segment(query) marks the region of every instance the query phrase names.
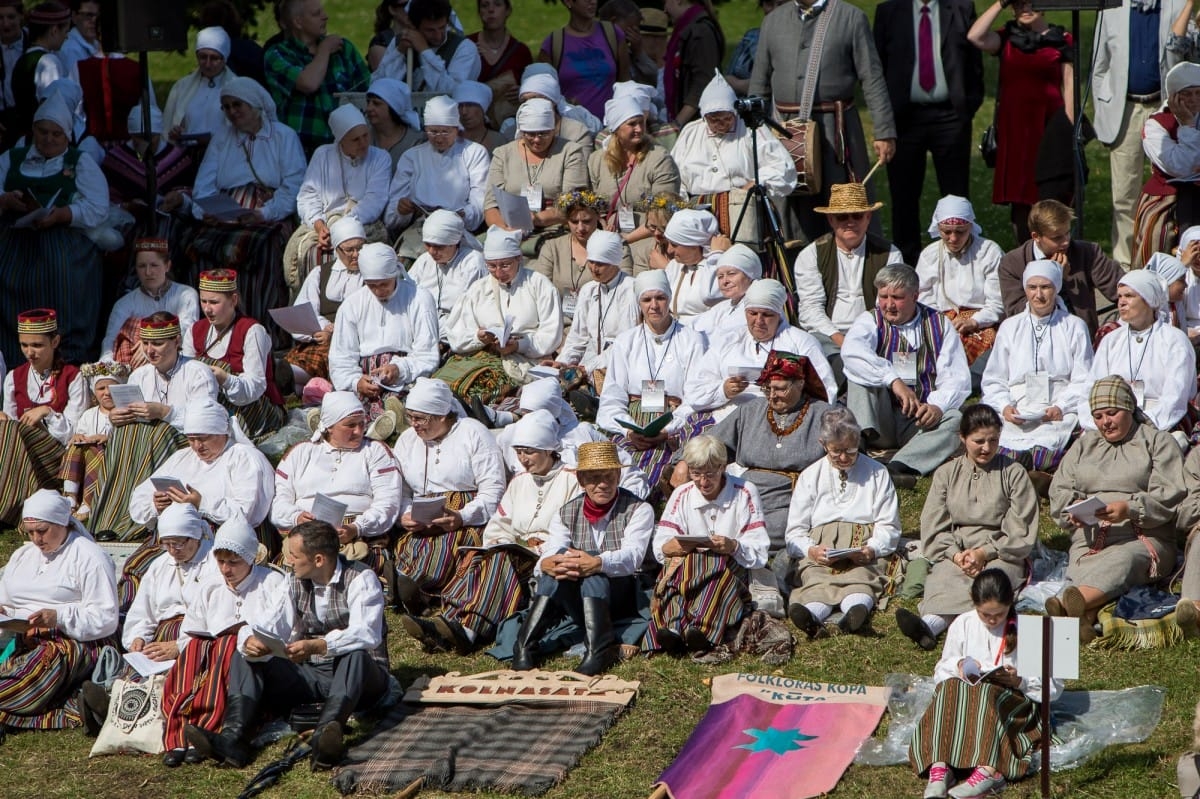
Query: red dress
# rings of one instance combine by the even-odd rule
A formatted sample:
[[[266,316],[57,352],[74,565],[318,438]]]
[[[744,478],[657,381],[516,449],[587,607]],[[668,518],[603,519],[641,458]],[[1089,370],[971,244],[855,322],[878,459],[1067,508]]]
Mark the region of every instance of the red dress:
[[[1071,62],[1072,36],[1054,24],[1040,37],[1010,22],[999,33],[1002,39],[999,68],[1000,78],[997,119],[997,158],[994,177],[993,203],[1031,205],[1040,200],[1034,172],[1045,127],[1053,115],[1065,105],[1062,90],[1062,64]]]

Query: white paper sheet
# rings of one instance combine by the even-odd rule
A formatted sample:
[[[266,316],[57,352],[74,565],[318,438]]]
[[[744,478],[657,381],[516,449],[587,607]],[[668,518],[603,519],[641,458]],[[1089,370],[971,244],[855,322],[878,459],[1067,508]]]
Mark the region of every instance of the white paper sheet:
[[[115,408],[121,409],[126,408],[135,403],[140,403],[145,401],[140,386],[133,384],[109,383],[109,392],[114,404]]]
[[[128,664],[144,677],[149,677],[169,671],[175,663],[174,659],[162,661],[155,661],[140,652],[127,652],[122,656]]]
[[[1093,525],[1098,523],[1098,519],[1095,514],[1105,509],[1108,504],[1093,496],[1065,507],[1065,510],[1068,514],[1072,515],[1085,525]]]
[[[317,492],[314,497],[311,511],[311,515],[317,520],[326,522],[336,528],[341,528],[347,509],[347,504],[333,499],[324,494]]]
[[[218,193],[207,197],[193,198],[193,202],[199,206],[204,215],[213,217],[221,221],[234,222],[243,215],[249,213],[248,209],[242,207],[230,196],[222,193]]]
[[[311,304],[305,302],[300,304],[267,310],[271,317],[280,327],[290,334],[310,336],[321,331],[322,327],[319,321],[318,316]]]
[[[433,496],[431,497],[418,497],[414,498],[410,513],[414,521],[428,525],[444,515],[444,496]]]
[[[493,195],[497,203],[497,206],[505,225],[510,228],[525,231],[532,231],[534,227],[532,214],[530,210],[528,201],[524,196],[512,194],[498,187],[493,187]]]
[[[174,488],[186,493],[188,489],[187,485],[179,479],[172,477],[151,477],[150,480],[156,492],[166,492]]]

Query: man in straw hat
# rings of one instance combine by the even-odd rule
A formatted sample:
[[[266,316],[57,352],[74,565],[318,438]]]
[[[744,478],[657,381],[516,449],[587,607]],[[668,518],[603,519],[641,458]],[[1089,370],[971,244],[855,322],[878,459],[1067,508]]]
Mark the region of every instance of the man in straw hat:
[[[878,294],[875,311],[862,313],[847,332],[843,354],[847,384],[847,405],[861,424],[865,444],[875,448],[899,448],[887,465],[898,488],[913,488],[916,475],[929,474],[954,453],[959,443],[957,432],[959,408],[971,392],[971,380],[962,343],[951,322],[938,311],[918,303],[918,276],[911,267],[901,264],[883,268],[873,281]]]
[[[818,238],[801,251],[794,264],[794,276],[798,297],[799,325],[817,339],[835,372],[840,387],[844,387],[840,352],[845,334],[858,316],[875,305],[874,278],[884,266],[903,263],[902,255],[897,248],[884,238],[868,231],[874,211],[882,207],[883,202],[870,202],[863,183],[845,183],[832,185],[828,205],[815,208],[816,212],[824,215],[831,230]]]
[[[654,509],[620,485],[622,465],[614,443],[605,441],[580,444],[577,453],[577,476],[583,492],[567,502],[549,526],[548,536],[542,547],[543,555],[534,567],[538,580],[533,599],[518,633],[513,650],[512,669],[525,670],[533,668],[540,653],[540,639],[566,615],[582,630],[587,653],[575,671],[594,676],[618,660],[620,642],[637,645],[645,628],[644,620],[634,618],[626,623],[619,643],[612,620],[636,617],[638,584],[636,574],[644,559],[654,531]]]
[[[797,117],[808,79],[814,81],[811,118],[819,124],[822,185],[819,193],[811,196],[790,196],[783,224],[786,236],[810,241],[824,233],[824,225],[813,210],[829,198],[834,184],[860,179],[868,173],[870,161],[889,162],[895,152],[896,127],[881,62],[875,48],[866,14],[853,3],[818,0],[799,0],[776,7],[763,21],[748,93],[770,98],[782,119]],[[873,124],[873,158],[869,158],[867,142],[855,101],[856,84],[860,84]],[[806,75],[811,51],[819,28],[824,28],[817,75]]]

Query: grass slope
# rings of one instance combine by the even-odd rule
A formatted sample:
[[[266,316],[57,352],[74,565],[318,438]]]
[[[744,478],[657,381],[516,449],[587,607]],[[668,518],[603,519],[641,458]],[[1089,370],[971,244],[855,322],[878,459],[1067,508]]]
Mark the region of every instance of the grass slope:
[[[1154,735],[1146,743],[1109,749],[1080,768],[1054,777],[1054,796],[1084,799],[1166,799],[1179,795],[1174,786],[1174,763],[1191,739],[1192,710],[1197,697],[1196,665],[1200,643],[1191,642],[1173,649],[1138,653],[1083,652],[1081,678],[1071,689],[1114,689],[1152,682],[1168,689],[1163,718]],[[715,670],[661,657],[624,663],[615,670],[621,677],[644,682],[638,702],[549,799],[633,798],[647,796],[653,782],[680,748],[708,705],[707,677],[729,670],[763,671],[757,660],[743,659]],[[149,756],[86,759],[91,743],[80,731],[12,735],[0,748],[0,797],[92,798],[141,796],[234,797],[254,773],[189,767],[169,771]],[[777,673],[821,681],[879,683],[886,672],[930,673],[937,654],[920,652],[899,634],[889,613],[874,618],[874,634],[801,643],[792,662]],[[401,633],[393,617],[390,645],[393,666],[404,685],[420,672],[482,672],[496,665],[489,657],[426,656]],[[920,795],[922,787],[907,768],[850,768],[833,795],[850,799],[884,799]],[[1088,148],[1092,173],[1086,206],[1086,237],[1107,244],[1109,236],[1108,163],[1104,148],[1094,144]],[[535,49],[547,32],[565,23],[565,9],[536,0],[515,0],[510,29]],[[976,157],[972,164],[972,192],[985,233],[1007,248],[1013,244],[1006,209],[990,206],[991,174]],[[350,37],[363,51],[370,36],[374,5],[363,0],[329,0],[330,30]],[[298,768],[268,794],[298,799],[335,796],[325,777]],[[718,9],[731,49],[745,30],[758,24],[759,14],[753,0],[729,0]],[[152,63],[162,102],[172,81],[192,69],[190,56],[154,53]],[[904,533],[917,538],[920,509],[929,481],[922,481],[916,491],[903,492]],[[1049,544],[1065,549],[1066,536],[1054,529],[1043,512],[1042,535]],[[1020,798],[1040,795],[1036,783],[1028,781],[1006,789],[1005,796]],[[468,31],[479,28],[473,4],[454,3]],[[976,139],[992,118],[990,97],[975,119]],[[930,175],[922,201],[923,214],[930,213],[938,195]],[[15,533],[6,532],[0,542],[3,559],[16,547]],[[989,92],[995,87],[995,59],[986,58]],[[274,30],[267,16],[260,23],[261,39]],[[257,768],[279,753],[278,745],[259,758]],[[886,172],[879,172],[879,195],[886,199]],[[1085,18],[1084,43],[1090,47],[1091,20]],[[1052,19],[1069,25],[1069,15],[1057,14]],[[872,2],[854,1],[872,15]],[[422,797],[449,796],[426,790]]]

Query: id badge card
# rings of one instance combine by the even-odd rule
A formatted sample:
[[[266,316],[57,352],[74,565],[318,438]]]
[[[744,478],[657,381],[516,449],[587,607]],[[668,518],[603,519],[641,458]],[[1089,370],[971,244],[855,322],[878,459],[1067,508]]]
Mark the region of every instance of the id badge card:
[[[1129,383],[1135,397],[1138,408],[1144,410],[1145,408],[1145,382],[1142,380],[1131,380]]]
[[[666,404],[665,385],[663,380],[643,380],[641,388],[641,410],[647,412],[662,413],[666,411]]]
[[[899,379],[907,385],[915,385],[917,382],[917,360],[916,353],[912,352],[897,352],[893,354],[893,366]]]
[[[563,293],[562,300],[562,311],[565,316],[572,319],[577,306],[578,296],[578,292],[574,290],[568,290]]]
[[[522,196],[526,199],[529,209],[533,214],[541,211],[543,207],[543,191],[541,185],[526,185],[521,192]]]
[[[1051,401],[1050,373],[1042,372],[1027,373],[1025,378],[1026,398],[1029,403],[1035,405],[1049,405]]]
[[[620,231],[626,233],[631,232],[636,229],[637,225],[634,213],[631,207],[627,206],[621,206],[618,210],[618,223]]]

